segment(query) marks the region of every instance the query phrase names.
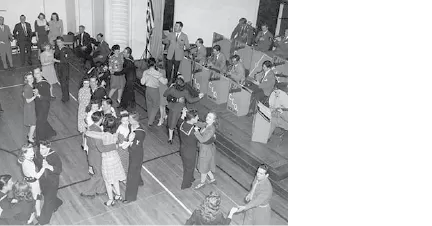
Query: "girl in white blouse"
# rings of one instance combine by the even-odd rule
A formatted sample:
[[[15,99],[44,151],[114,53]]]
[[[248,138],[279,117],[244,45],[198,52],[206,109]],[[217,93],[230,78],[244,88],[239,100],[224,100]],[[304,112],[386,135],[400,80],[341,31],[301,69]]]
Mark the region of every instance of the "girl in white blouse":
[[[41,191],[39,181],[39,179],[43,174],[45,172],[45,168],[39,169],[41,170],[37,172],[35,164],[33,161],[35,155],[33,147],[31,144],[27,144],[22,147],[18,158],[18,162],[22,165],[22,170],[25,178],[24,178],[30,185],[32,190],[33,198],[36,200],[35,209],[37,217],[39,217],[41,212]]]

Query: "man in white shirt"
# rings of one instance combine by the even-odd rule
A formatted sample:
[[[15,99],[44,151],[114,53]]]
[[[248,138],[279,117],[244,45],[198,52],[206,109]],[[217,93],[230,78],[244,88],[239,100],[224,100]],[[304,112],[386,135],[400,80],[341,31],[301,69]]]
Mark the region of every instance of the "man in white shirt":
[[[269,105],[271,112],[271,118],[270,137],[273,133],[276,127],[278,127],[283,129],[284,130],[288,130],[288,97],[287,92],[284,91],[286,90],[275,89],[271,95],[269,99]]]

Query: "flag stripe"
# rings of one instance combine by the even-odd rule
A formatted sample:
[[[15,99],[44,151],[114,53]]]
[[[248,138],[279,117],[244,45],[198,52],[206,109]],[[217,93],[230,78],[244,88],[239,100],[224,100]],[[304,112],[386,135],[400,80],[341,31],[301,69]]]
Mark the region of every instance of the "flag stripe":
[[[150,44],[150,40],[152,31],[154,27],[154,14],[153,9],[152,0],[148,0],[147,3],[148,9],[147,7],[147,11],[146,24],[147,28],[146,47],[146,51],[145,55],[146,55],[148,59],[151,55],[149,53],[151,45]]]

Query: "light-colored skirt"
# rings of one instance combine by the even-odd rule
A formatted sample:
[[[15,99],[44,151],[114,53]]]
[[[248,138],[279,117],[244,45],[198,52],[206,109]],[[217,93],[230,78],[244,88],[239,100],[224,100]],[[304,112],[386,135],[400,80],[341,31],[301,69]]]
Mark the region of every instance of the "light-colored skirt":
[[[114,151],[107,152],[103,152],[102,155],[102,175],[105,182],[109,184],[113,184],[120,181],[126,180],[126,175],[119,156],[117,150],[112,150]]]

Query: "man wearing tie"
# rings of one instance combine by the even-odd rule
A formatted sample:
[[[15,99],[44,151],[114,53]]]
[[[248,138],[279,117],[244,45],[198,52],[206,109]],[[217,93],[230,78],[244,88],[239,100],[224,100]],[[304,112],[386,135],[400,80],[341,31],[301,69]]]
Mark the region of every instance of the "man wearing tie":
[[[176,81],[178,71],[181,61],[184,57],[184,50],[190,48],[188,37],[185,33],[182,32],[183,24],[182,22],[176,22],[174,28],[174,32],[170,33],[162,43],[169,45],[168,49],[167,58],[167,72],[166,76],[170,84]],[[172,69],[174,65],[174,73],[172,76]]]
[[[72,50],[65,46],[63,37],[59,36],[58,38],[57,36],[56,42],[58,47],[55,52],[54,56],[58,63],[58,74],[57,74],[60,82],[62,93],[62,102],[66,102],[69,101],[69,71],[70,73],[69,59],[72,53]]]
[[[239,206],[237,212],[246,211],[243,223],[245,225],[270,225],[271,221],[271,208],[270,203],[272,196],[273,191],[271,183],[268,178],[269,175],[268,172],[269,167],[265,164],[261,164],[257,170],[256,176],[252,184],[252,188],[245,198],[245,201],[248,202],[245,206]]]
[[[75,39],[78,43],[77,47],[76,47],[75,51],[77,55],[81,59],[85,66],[86,61],[90,61],[91,66],[93,67],[94,65],[93,59],[90,54],[91,54],[92,50],[91,43],[91,39],[90,35],[86,32],[85,31],[85,26],[81,25],[80,24],[78,33],[75,37]]]
[[[263,24],[261,27],[262,31],[259,32],[255,39],[255,41],[257,45],[256,49],[263,52],[269,51],[273,42],[273,34],[269,31],[268,30],[268,26],[267,24]]]
[[[0,56],[3,63],[3,67],[5,70],[9,69],[7,65],[7,61],[8,59],[10,67],[12,70],[13,66],[12,57],[11,42],[13,38],[10,30],[9,26],[5,25],[4,23],[4,19],[1,15],[0,18]],[[7,56],[7,60],[6,59]]]
[[[272,68],[272,64],[269,60],[265,60],[262,65],[262,69],[263,73],[260,73],[257,77],[255,82],[254,82],[257,86],[258,84],[258,89],[254,90],[251,95],[249,110],[248,114],[246,115],[249,117],[256,113],[256,106],[258,101],[264,102],[270,95],[274,88],[276,81],[276,79],[274,73],[271,69]]]
[[[216,69],[220,71],[220,73],[224,73],[227,71],[226,58],[224,54],[222,53],[221,52],[221,48],[219,45],[215,45],[213,48],[213,55],[211,60],[208,66],[212,68]]]
[[[20,23],[16,24],[13,31],[13,35],[17,41],[17,45],[19,46],[20,51],[20,55],[21,65],[23,66],[25,65],[25,61],[27,58],[27,63],[32,66],[31,55],[31,48],[32,44],[31,42],[32,34],[31,26],[30,24],[26,22],[26,18],[23,14],[20,17]]]

